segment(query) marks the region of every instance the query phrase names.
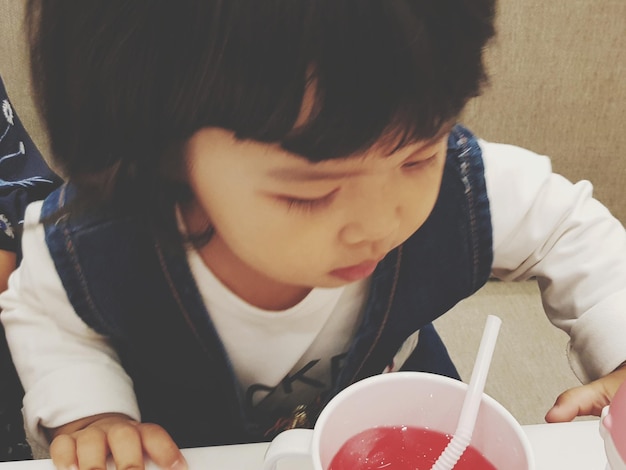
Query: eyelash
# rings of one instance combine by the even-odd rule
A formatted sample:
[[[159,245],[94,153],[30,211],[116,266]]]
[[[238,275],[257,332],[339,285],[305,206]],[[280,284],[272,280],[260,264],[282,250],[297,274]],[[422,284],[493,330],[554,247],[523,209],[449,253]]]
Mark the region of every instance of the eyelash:
[[[295,198],[284,196],[280,198],[287,206],[287,210],[297,210],[303,212],[309,212],[326,207],[332,202],[337,191],[336,190],[322,197],[314,199],[307,199]]]
[[[423,160],[414,161],[405,163],[402,167],[408,170],[416,170],[433,163],[437,156],[437,154],[434,154],[428,158]]]

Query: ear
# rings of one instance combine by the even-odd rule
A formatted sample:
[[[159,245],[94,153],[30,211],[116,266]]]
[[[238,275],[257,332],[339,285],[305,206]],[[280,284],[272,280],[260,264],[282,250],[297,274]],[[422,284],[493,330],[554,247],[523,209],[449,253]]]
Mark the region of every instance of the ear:
[[[184,237],[187,241],[197,248],[204,246],[210,241],[214,234],[215,230],[209,214],[199,206],[191,193],[191,197],[181,204],[179,213],[185,225],[186,233]]]

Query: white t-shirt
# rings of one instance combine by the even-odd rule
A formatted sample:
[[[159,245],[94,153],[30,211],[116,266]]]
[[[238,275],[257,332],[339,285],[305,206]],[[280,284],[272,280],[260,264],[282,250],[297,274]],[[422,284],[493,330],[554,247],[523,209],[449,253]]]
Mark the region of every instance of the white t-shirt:
[[[574,185],[552,172],[548,159],[517,147],[481,141],[493,228],[494,276],[507,280],[522,280],[534,276],[538,278],[545,310],[551,321],[570,335],[570,361],[579,378],[585,382],[609,373],[626,359],[626,343],[623,338],[626,325],[626,231],[593,197],[591,184],[583,181]],[[131,381],[119,363],[117,355],[105,339],[86,326],[74,312],[60,281],[45,243],[43,228],[38,222],[41,203],[34,203],[27,209],[23,239],[24,258],[20,267],[10,278],[8,291],[1,295],[2,319],[15,363],[25,389],[24,414],[29,435],[45,446],[45,439],[38,426],[55,427],[77,419],[105,412],[118,412],[140,419]],[[279,385],[313,361],[320,360],[319,370],[305,369],[313,383],[328,381],[328,362],[345,350],[358,323],[367,289],[367,281],[337,289],[315,289],[299,304],[284,312],[264,312],[242,302],[217,281],[194,253],[189,252],[190,265],[229,355],[243,390],[259,384],[271,388]],[[251,359],[256,360],[272,366],[252,368],[246,362]],[[263,402],[263,395],[255,395],[255,403]],[[250,341],[263,336],[265,341]]]
[[[213,323],[221,339],[237,378],[248,407],[267,413],[278,407],[291,410],[300,403],[307,402],[333,386],[333,361],[340,361],[347,350],[356,330],[366,298],[369,280],[359,281],[339,288],[315,288],[295,306],[282,311],[265,311],[244,301],[233,293],[217,279],[204,263],[195,250],[189,250],[188,257],[190,267]]]

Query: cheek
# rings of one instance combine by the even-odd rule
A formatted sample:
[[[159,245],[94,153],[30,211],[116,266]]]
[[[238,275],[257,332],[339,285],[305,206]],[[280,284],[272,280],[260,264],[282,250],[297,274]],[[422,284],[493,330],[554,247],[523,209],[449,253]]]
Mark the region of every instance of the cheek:
[[[314,252],[317,256],[324,252],[319,247],[327,244],[332,231],[328,219],[318,220],[289,212],[286,208],[252,191],[243,189],[228,195],[224,192],[203,195],[203,208],[215,229],[230,248],[248,259],[270,259],[274,258],[289,259],[309,258],[309,254]]]
[[[404,234],[407,238],[413,233],[421,227],[430,215],[437,201],[440,191],[443,172],[443,164],[439,164],[425,175],[408,186],[407,193],[403,200],[407,201],[403,208],[402,212],[404,221],[403,225],[404,229]]]

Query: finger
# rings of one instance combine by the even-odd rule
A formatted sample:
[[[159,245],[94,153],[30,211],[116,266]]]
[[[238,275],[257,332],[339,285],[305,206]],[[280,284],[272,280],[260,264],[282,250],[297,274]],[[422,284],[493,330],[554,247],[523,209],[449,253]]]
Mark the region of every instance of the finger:
[[[609,401],[603,389],[596,383],[592,383],[587,385],[576,387],[563,392],[557,399],[554,405],[545,416],[545,420],[550,423],[557,422],[568,422],[578,416],[586,416],[591,415],[600,416],[603,407],[607,405]]]
[[[76,433],[76,452],[78,459],[78,468],[81,470],[93,470],[106,469],[106,461],[108,453],[108,446],[105,432],[101,428],[94,427],[83,430]]]
[[[187,470],[188,466],[182,454],[168,433],[161,427],[157,425],[146,423],[138,426],[145,452],[155,464],[161,468],[171,470]]]
[[[144,470],[143,452],[141,437],[137,428],[134,424],[124,423],[112,426],[107,432],[108,445],[117,469],[123,469]]]
[[[54,439],[51,444],[49,449],[51,458],[55,467],[59,470],[78,470],[78,463],[76,453],[76,442],[72,436],[65,434],[61,434]]]
[[[564,404],[555,403],[551,409],[546,413],[545,417],[545,421],[549,423],[568,422],[572,420],[579,415],[579,411],[578,407],[571,403],[562,403]]]

